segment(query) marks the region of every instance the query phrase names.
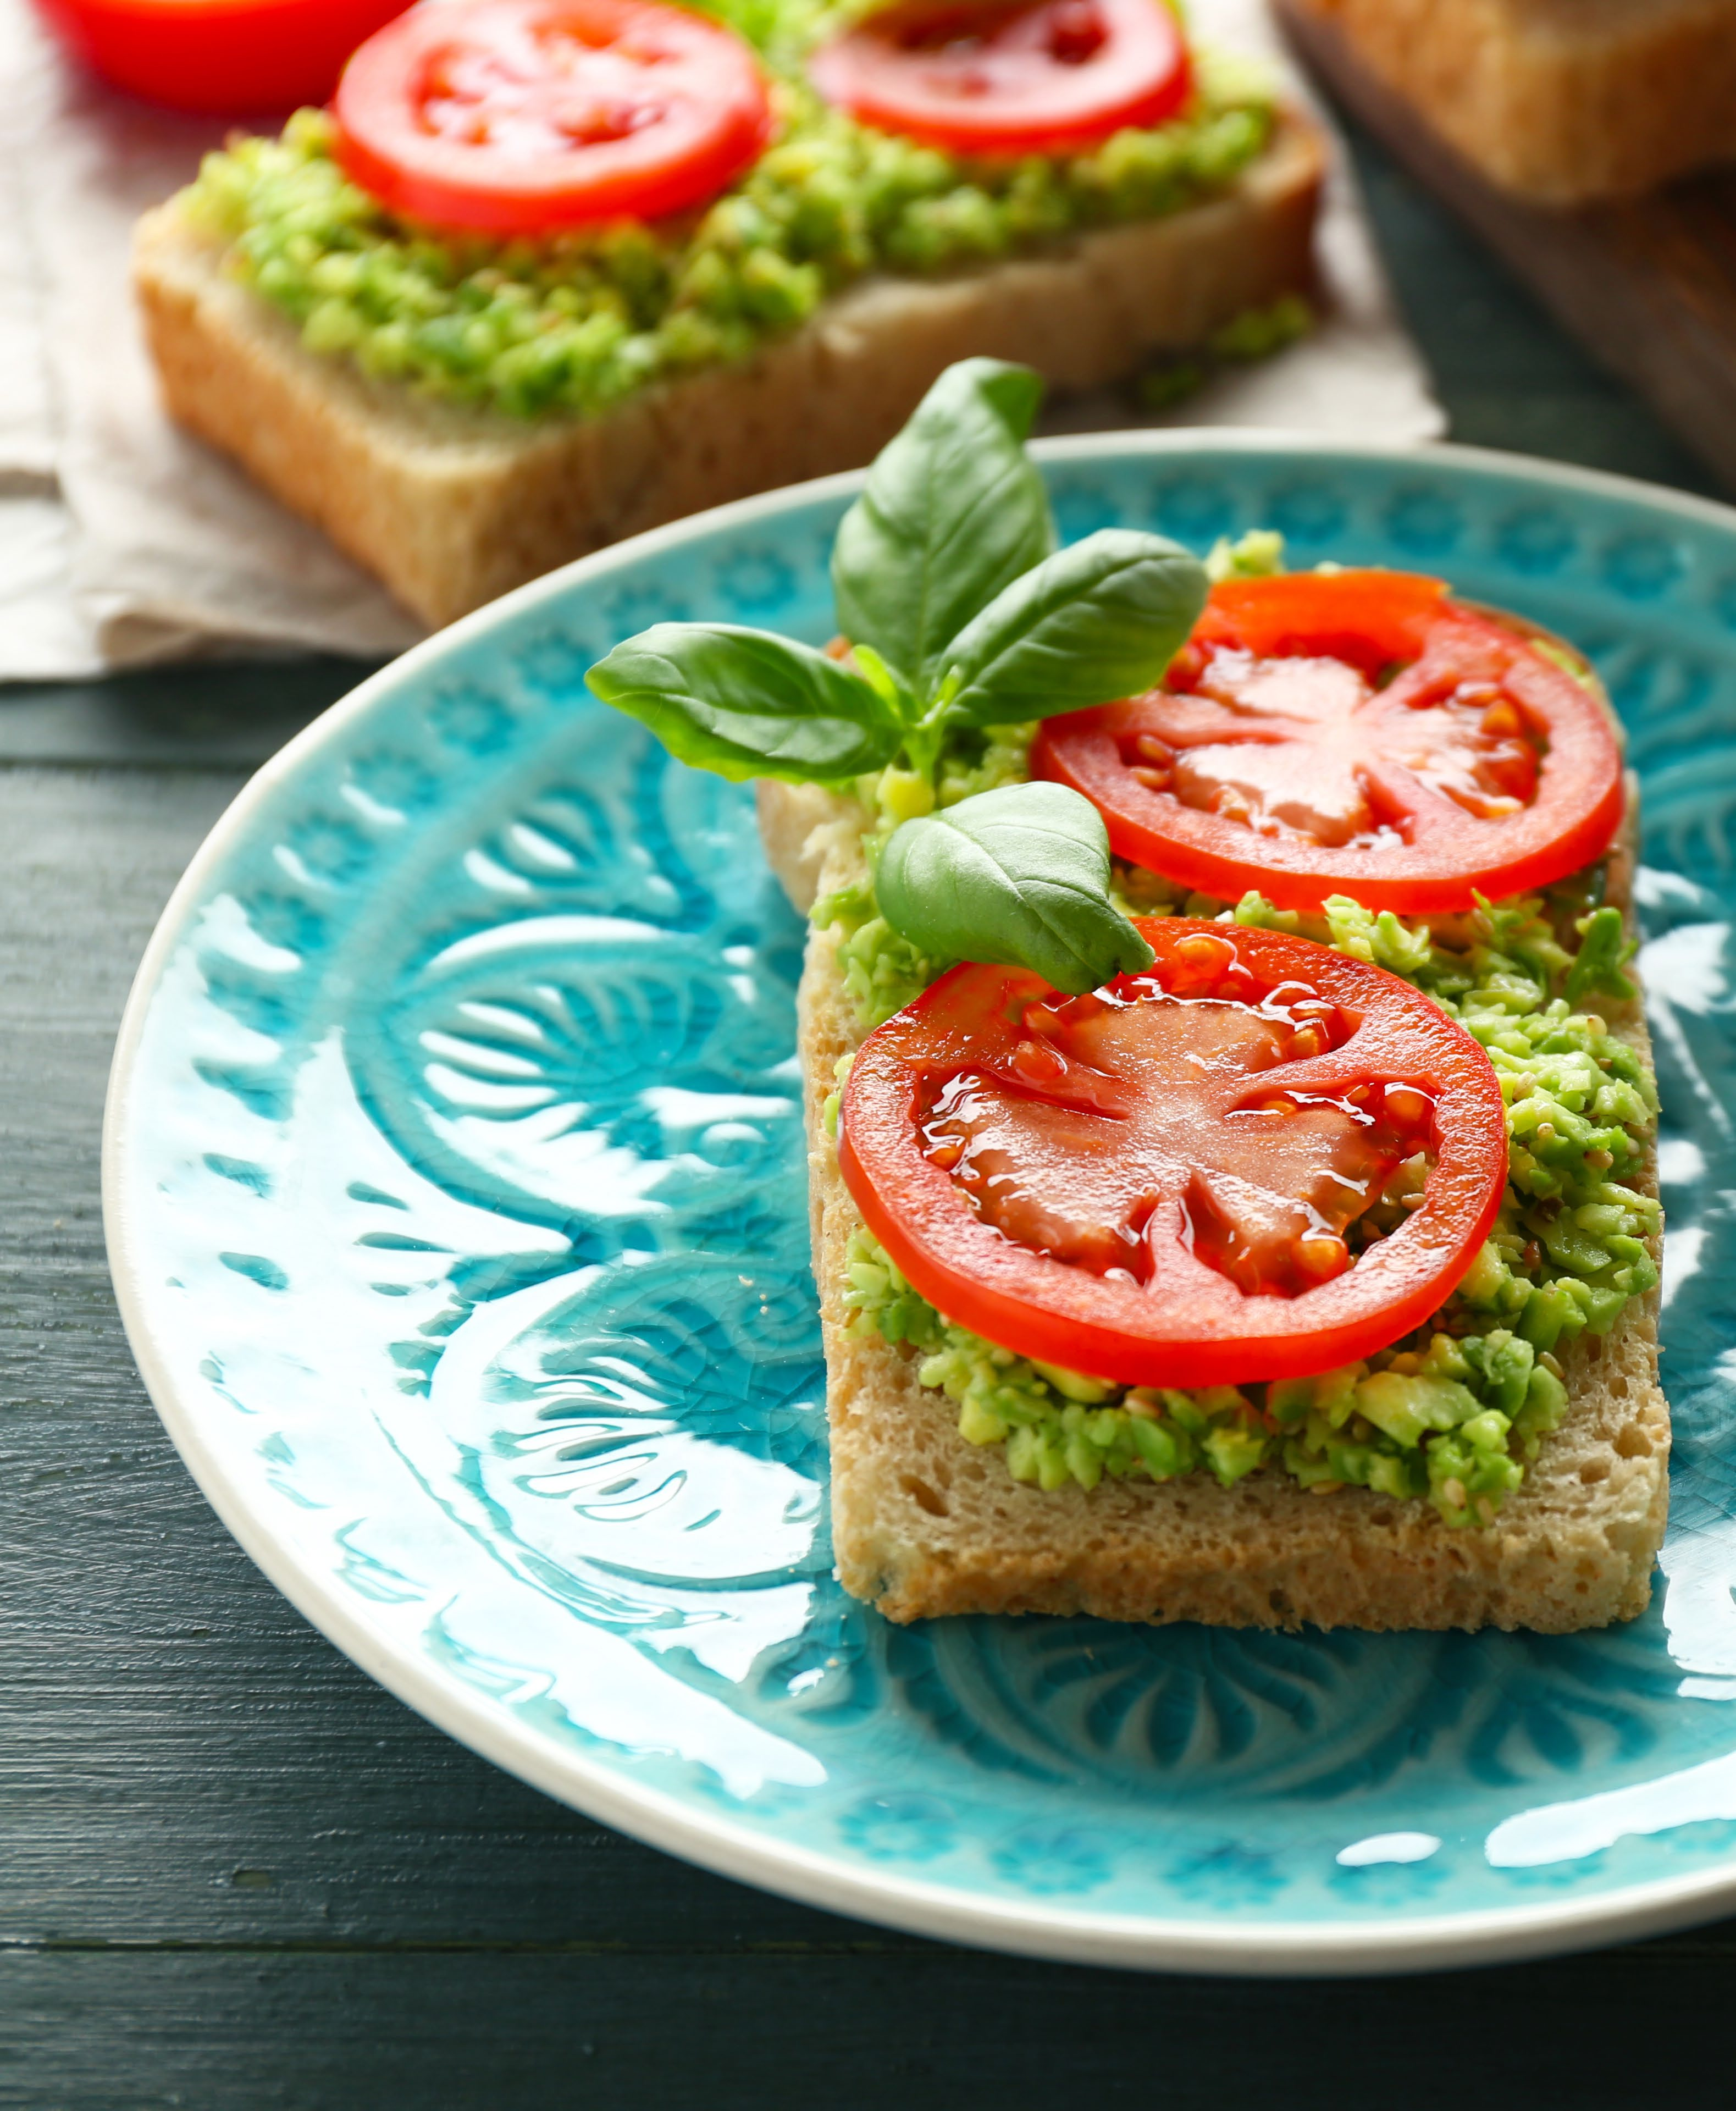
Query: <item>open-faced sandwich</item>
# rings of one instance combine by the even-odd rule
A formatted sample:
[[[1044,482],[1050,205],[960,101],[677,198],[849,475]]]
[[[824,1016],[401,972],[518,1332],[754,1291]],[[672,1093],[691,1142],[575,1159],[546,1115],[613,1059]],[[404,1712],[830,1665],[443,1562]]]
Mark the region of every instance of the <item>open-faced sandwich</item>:
[[[946,373],[842,521],[833,556],[840,637],[828,653],[734,627],[663,624],[611,651],[589,681],[690,763],[758,779],[768,853],[811,926],[801,1002],[815,1249],[828,1364],[834,1544],[842,1581],[892,1617],[1026,1609],[1259,1626],[1587,1628],[1643,1610],[1665,1521],[1670,1422],[1656,1373],[1659,1237],[1649,1042],[1627,964],[1633,813],[1615,720],[1587,663],[1523,620],[1457,601],[1441,580],[1371,569],[1285,573],[1277,537],[1252,535],[1206,565],[1161,537],[1107,529],[1057,552],[1043,483],[1022,448],[1040,385],[1030,373],[976,360]]]
[[[349,62],[330,111],[302,111],[277,138],[237,138],[139,230],[135,271],[149,342],[171,414],[234,456],[436,624],[598,545],[726,499],[867,461],[948,363],[974,353],[1028,361],[1058,388],[1086,389],[1131,375],[1158,354],[1257,352],[1305,323],[1322,143],[1256,68],[1188,43],[1166,0],[911,0],[862,19],[808,0],[718,0],[704,13],[648,0],[428,0],[376,34]]]

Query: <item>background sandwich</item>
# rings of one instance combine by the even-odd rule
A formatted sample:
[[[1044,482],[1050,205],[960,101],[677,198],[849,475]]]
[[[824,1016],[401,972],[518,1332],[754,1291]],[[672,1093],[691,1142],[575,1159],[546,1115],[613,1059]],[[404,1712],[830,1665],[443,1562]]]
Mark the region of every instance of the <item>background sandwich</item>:
[[[908,6],[851,30],[800,0],[766,0],[703,16],[644,0],[444,0],[389,25],[351,61],[331,112],[301,112],[278,138],[239,139],[139,229],[135,273],[150,345],[172,415],[227,451],[436,624],[599,544],[729,498],[864,461],[896,430],[945,364],[978,352],[1029,361],[1057,388],[1083,390],[1129,375],[1155,356],[1207,347],[1226,329],[1245,352],[1299,327],[1324,158],[1316,129],[1234,57],[1188,47],[1164,0],[1037,0],[1022,7]]]

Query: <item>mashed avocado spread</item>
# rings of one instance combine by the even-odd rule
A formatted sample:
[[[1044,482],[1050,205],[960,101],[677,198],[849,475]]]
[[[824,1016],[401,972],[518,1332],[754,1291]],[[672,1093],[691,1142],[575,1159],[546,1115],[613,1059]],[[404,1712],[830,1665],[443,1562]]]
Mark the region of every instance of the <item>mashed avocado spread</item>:
[[[1496,1228],[1455,1296],[1425,1328],[1368,1360],[1311,1378],[1196,1391],[1116,1386],[1020,1357],[950,1322],[912,1289],[866,1230],[852,1238],[846,1300],[856,1328],[920,1353],[919,1379],[958,1404],[961,1433],[973,1443],[1003,1445],[1013,1477],[1046,1487],[1209,1471],[1225,1487],[1263,1467],[1322,1491],[1355,1485],[1396,1497],[1427,1497],[1449,1526],[1488,1526],[1567,1405],[1556,1348],[1608,1331],[1629,1299],[1654,1287],[1660,1205],[1629,1183],[1645,1175],[1658,1102],[1646,1065],[1587,1001],[1634,1001],[1622,913],[1603,901],[1602,865],[1539,896],[1483,905],[1467,915],[1406,919],[1336,896],[1317,918],[1279,911],[1255,892],[1234,905],[1176,890],[1150,872],[1117,868],[1124,906],[1142,915],[1183,915],[1293,930],[1394,973],[1425,992],[1484,1046],[1502,1083],[1510,1146],[1507,1187]],[[871,1028],[899,1010],[952,963],[922,959],[878,916],[870,887],[824,898],[813,917],[844,928],[839,956],[859,1020]],[[869,850],[910,815],[1024,778],[1030,729],[1005,728],[973,751],[943,760],[935,786],[890,769],[861,787],[879,822]],[[1278,538],[1256,536],[1216,556],[1218,573],[1279,570]],[[1403,1168],[1363,1227],[1376,1236],[1402,1221]]]
[[[702,212],[657,225],[629,221],[529,241],[446,234],[399,220],[345,176],[332,157],[332,126],[322,111],[298,111],[278,138],[240,138],[208,157],[181,204],[192,222],[226,245],[229,269],[296,321],[310,350],[348,359],[367,375],[521,417],[604,411],[652,379],[744,358],[762,338],[800,325],[827,297],[873,270],[931,274],[1025,252],[1078,229],[1164,216],[1224,187],[1261,153],[1275,113],[1270,84],[1260,72],[1211,53],[1197,54],[1197,92],[1186,112],[1160,128],[1119,131],[1088,155],[973,162],[869,128],[823,102],[805,81],[804,56],[839,16],[811,0],[711,0],[707,8],[754,43],[773,79],[780,127],[773,144],[748,174]],[[1247,317],[1242,334],[1277,343],[1294,332],[1293,301],[1275,318]]]

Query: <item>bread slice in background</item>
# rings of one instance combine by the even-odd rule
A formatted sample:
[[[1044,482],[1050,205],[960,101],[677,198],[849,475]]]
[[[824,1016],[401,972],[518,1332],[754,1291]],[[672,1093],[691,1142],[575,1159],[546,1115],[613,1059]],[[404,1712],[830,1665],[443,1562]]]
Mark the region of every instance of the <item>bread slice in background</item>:
[[[1736,157],[1736,0],[1281,0],[1281,12],[1332,25],[1348,48],[1426,124],[1497,185],[1538,202],[1565,205],[1638,193],[1693,170]]]
[[[1430,1505],[1350,1487],[1316,1496],[1276,1473],[1258,1472],[1226,1490],[1202,1473],[1157,1485],[1143,1478],[1047,1491],[1011,1478],[1002,1446],[973,1446],[958,1433],[956,1404],[916,1382],[919,1360],[879,1339],[853,1337],[843,1300],[849,1237],[861,1223],[820,1116],[838,1061],[861,1040],[837,964],[837,927],[810,930],[799,1011],[815,1259],[827,1369],[834,1550],[844,1587],[895,1621],[957,1613],[1033,1612],[1283,1629],[1312,1624],[1384,1629],[1497,1627],[1560,1632],[1602,1626],[1643,1611],[1666,1517],[1670,1422],[1657,1371],[1657,1292],[1630,1302],[1606,1337],[1582,1336],[1562,1354],[1569,1410],[1488,1530],[1447,1528]],[[798,907],[864,878],[861,807],[817,790],[761,783],[761,827],[769,859]],[[1649,1038],[1638,1006],[1605,1009],[1611,1026],[1649,1058]],[[1655,1195],[1655,1166],[1633,1183]]]
[[[134,280],[166,407],[176,420],[237,459],[285,503],[319,525],[424,620],[439,626],[550,569],[616,540],[720,502],[866,462],[898,430],[943,367],[966,356],[988,355],[1032,364],[1060,391],[1085,391],[1129,375],[1155,355],[1195,348],[1238,315],[1312,284],[1312,229],[1325,159],[1321,135],[1301,116],[1284,115],[1266,152],[1220,196],[1157,219],[1088,232],[1025,257],[938,278],[873,277],[844,292],[798,332],[766,343],[749,361],[657,384],[601,416],[527,420],[417,396],[303,348],[290,319],[225,272],[222,249],[192,228],[173,201],[143,220],[135,242]]]

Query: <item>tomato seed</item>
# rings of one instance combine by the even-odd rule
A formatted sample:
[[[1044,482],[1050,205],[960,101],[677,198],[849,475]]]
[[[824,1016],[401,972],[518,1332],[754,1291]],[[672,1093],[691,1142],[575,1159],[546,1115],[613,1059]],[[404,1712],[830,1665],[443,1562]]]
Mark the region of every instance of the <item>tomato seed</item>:
[[[1173,951],[1178,963],[1194,974],[1220,974],[1228,969],[1236,960],[1235,946],[1227,939],[1204,933],[1192,933],[1177,940]]]
[[[1432,1102],[1423,1093],[1413,1087],[1400,1084],[1389,1084],[1386,1088],[1384,1099],[1384,1110],[1388,1119],[1402,1127],[1411,1128],[1420,1127],[1433,1112]]]
[[[1020,1041],[1012,1051],[1011,1066],[1020,1077],[1028,1083],[1038,1086],[1054,1083],[1066,1074],[1067,1065],[1065,1058],[1052,1048],[1036,1041]]]
[[[1303,1235],[1294,1242],[1293,1253],[1301,1272],[1320,1282],[1341,1273],[1349,1265],[1350,1257],[1344,1239],[1328,1233],[1314,1233]]]

